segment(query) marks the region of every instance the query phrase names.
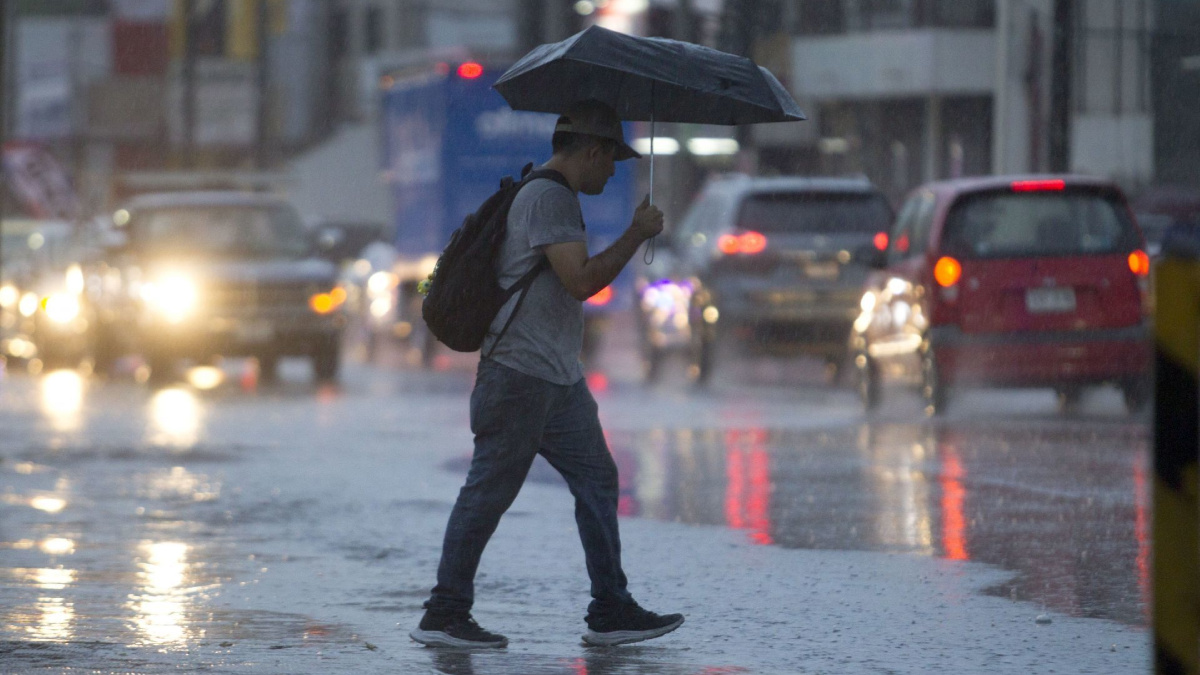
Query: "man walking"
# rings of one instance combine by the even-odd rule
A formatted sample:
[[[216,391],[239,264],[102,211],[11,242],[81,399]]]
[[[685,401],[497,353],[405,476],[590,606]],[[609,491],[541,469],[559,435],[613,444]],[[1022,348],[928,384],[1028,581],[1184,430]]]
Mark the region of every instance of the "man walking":
[[[507,322],[520,292],[500,311],[485,342],[470,403],[470,420],[475,439],[473,461],[448,522],[435,585],[418,628],[410,633],[412,639],[430,646],[471,647],[506,647],[507,637],[484,630],[471,618],[476,570],[487,542],[518,493],[536,455],[540,453],[563,475],[575,499],[575,514],[591,584],[585,641],[595,645],[615,645],[662,636],[684,623],[682,614],[659,615],[641,608],[630,595],[621,563],[617,515],[618,478],[579,359],[583,334],[582,302],[611,283],[644,241],[663,231],[663,213],[646,200],[636,209],[631,225],[611,246],[594,257],[588,254],[578,194],[599,195],[614,172],[614,162],[641,156],[625,144],[620,122],[612,108],[596,100],[577,104],[558,120],[552,140],[553,157],[540,168],[558,173],[566,184],[547,178],[532,179],[517,193],[508,216],[506,237],[497,259],[500,286],[508,288],[545,257],[551,266],[534,280],[517,314],[498,343],[495,336]]]

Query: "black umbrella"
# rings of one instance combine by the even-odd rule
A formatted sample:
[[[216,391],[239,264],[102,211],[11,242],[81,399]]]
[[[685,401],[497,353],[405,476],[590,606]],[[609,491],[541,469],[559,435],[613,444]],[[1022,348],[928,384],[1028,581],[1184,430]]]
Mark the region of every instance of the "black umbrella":
[[[514,109],[562,114],[572,103],[591,98],[608,103],[623,120],[733,125],[804,120],[805,115],[774,75],[749,59],[691,43],[661,38],[636,37],[593,26],[560,42],[538,46],[503,74],[494,87]]]
[[[653,126],[656,121],[728,125],[806,120],[793,98],[771,73],[747,58],[682,41],[631,36],[593,26],[562,41],[538,46],[503,74],[494,87],[514,109],[562,114],[575,102],[593,98],[609,104],[624,121],[651,121],[651,191],[653,187]]]

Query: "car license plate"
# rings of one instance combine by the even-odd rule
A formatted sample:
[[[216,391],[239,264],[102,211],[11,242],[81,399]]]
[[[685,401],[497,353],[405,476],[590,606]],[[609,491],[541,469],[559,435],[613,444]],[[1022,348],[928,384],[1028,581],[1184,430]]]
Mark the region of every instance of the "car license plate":
[[[806,275],[811,279],[832,280],[837,279],[839,272],[839,263],[832,261],[827,262],[820,262],[808,263],[805,268]]]
[[[1073,312],[1076,308],[1076,298],[1073,288],[1053,287],[1055,288],[1043,288],[1027,289],[1026,294],[1026,310],[1033,314],[1052,313],[1060,313]]]
[[[237,324],[234,333],[238,340],[243,342],[258,343],[269,342],[274,336],[273,328],[269,322],[265,321],[251,321]]]

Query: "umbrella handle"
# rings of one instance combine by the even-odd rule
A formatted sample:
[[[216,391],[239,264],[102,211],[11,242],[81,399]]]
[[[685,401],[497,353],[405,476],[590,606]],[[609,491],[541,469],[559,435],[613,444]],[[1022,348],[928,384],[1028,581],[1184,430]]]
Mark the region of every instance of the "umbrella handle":
[[[654,205],[654,141],[655,137],[654,92],[654,82],[652,79],[651,84],[651,118],[650,155],[650,174],[649,179],[650,183],[649,198],[649,204]],[[656,237],[651,237],[644,252],[643,259],[644,263],[648,265],[652,263],[654,258]]]

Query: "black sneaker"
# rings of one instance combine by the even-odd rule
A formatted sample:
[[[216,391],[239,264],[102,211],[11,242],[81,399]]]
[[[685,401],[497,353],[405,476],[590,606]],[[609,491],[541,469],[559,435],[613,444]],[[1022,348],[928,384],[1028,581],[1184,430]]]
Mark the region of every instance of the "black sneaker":
[[[678,628],[685,621],[682,614],[659,615],[644,609],[636,604],[622,605],[614,612],[602,615],[589,614],[586,619],[589,629],[582,639],[587,644],[597,646],[611,646],[642,641],[662,636]]]
[[[509,640],[504,636],[486,631],[477,624],[469,613],[437,614],[427,610],[424,615],[417,629],[410,632],[410,637],[415,641],[431,647],[484,648],[505,648]]]

